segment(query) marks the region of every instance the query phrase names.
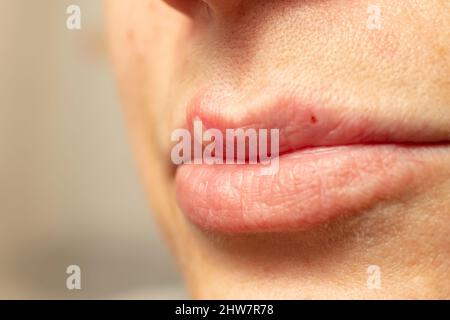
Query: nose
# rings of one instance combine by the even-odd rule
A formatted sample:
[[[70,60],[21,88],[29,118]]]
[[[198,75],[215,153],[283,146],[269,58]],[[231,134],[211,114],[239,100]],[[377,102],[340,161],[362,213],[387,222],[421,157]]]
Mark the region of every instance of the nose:
[[[185,14],[189,15],[193,15],[197,10],[206,6],[214,12],[226,12],[231,10],[241,2],[244,0],[162,0],[177,10]]]

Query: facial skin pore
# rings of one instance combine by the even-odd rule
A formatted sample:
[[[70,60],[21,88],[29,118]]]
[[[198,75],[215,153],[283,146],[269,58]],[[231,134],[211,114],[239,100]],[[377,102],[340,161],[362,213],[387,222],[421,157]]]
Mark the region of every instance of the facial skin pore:
[[[194,298],[291,298],[300,299],[331,298],[450,298],[450,147],[446,144],[450,138],[450,1],[444,0],[405,1],[401,0],[376,0],[381,10],[381,30],[370,30],[366,24],[369,17],[367,0],[319,0],[313,1],[291,0],[176,1],[144,0],[106,0],[107,26],[112,55],[132,144],[153,210]],[[246,102],[265,98],[266,92],[286,92],[328,102],[325,107],[349,120],[356,114],[376,119],[381,124],[391,124],[399,135],[406,128],[413,128],[404,135],[420,137],[424,141],[438,141],[443,146],[429,152],[423,172],[414,175],[414,187],[373,201],[352,214],[301,230],[284,232],[227,234],[207,231],[190,222],[176,201],[175,169],[170,160],[171,132],[185,124],[188,103],[200,94],[211,98],[222,117],[233,121],[261,111],[259,105]],[[368,267],[377,265],[381,272],[381,285],[378,289],[368,288]]]

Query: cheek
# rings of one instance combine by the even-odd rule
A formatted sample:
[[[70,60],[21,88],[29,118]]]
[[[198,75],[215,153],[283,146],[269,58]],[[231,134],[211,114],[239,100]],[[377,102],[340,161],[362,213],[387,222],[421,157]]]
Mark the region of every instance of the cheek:
[[[134,62],[138,61],[149,62],[156,60],[159,62],[167,57],[163,53],[167,53],[168,46],[175,41],[174,36],[180,31],[180,23],[183,19],[181,15],[161,1],[154,0],[150,1],[146,0],[126,1],[111,0],[106,3],[107,29],[113,52],[120,60],[121,63],[129,61]]]
[[[145,93],[147,99],[154,100],[154,96],[164,91],[164,87],[168,81],[176,58],[174,54],[181,51],[176,46],[183,43],[180,38],[184,31],[187,19],[160,0],[147,1],[141,0],[132,1],[111,0],[106,3],[107,28],[110,46],[115,68],[119,76],[121,87],[126,89],[126,95],[141,95]]]
[[[383,31],[385,32],[371,33],[368,34],[368,41],[370,45],[372,50],[372,54],[379,59],[387,60],[398,59],[401,54],[401,44],[400,44],[396,34],[391,31]]]

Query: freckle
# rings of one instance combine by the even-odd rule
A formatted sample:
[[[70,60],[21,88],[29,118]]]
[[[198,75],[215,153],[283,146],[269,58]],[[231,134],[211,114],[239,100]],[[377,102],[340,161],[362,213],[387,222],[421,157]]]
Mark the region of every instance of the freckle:
[[[447,49],[444,47],[438,47],[437,50],[437,54],[439,59],[445,59],[449,57],[449,53]]]
[[[317,123],[317,118],[313,115],[312,117],[311,115],[310,122],[313,124]]]
[[[131,30],[128,30],[126,34],[127,40],[131,43],[133,43],[135,39],[135,35],[133,30],[129,29]]]

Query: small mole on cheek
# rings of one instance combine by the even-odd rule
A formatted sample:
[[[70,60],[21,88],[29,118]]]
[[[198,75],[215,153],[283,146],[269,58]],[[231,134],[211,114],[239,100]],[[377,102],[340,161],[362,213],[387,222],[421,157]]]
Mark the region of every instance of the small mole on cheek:
[[[317,123],[317,119],[313,114],[310,118],[310,123],[313,124]]]

